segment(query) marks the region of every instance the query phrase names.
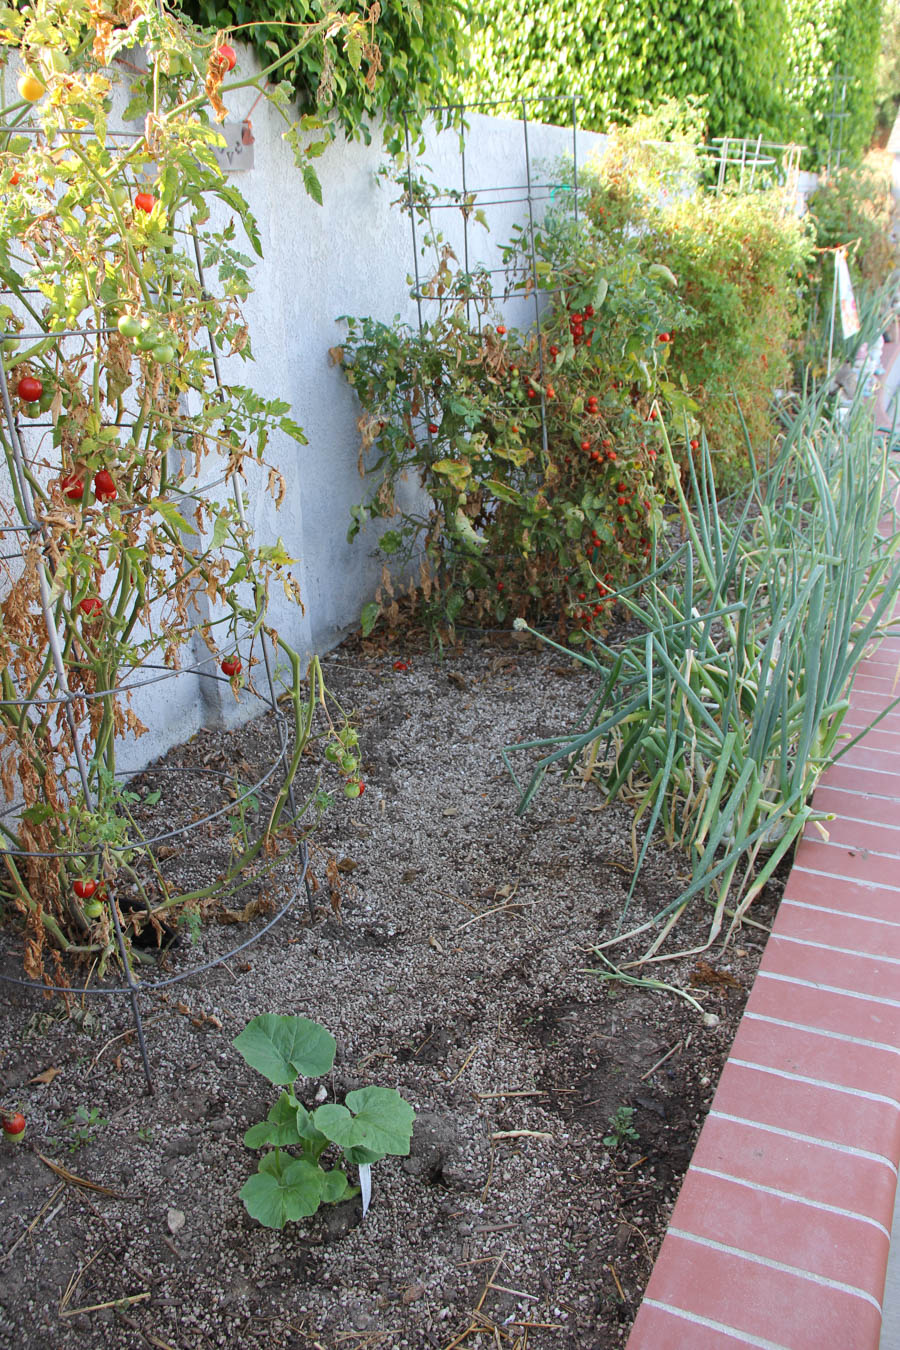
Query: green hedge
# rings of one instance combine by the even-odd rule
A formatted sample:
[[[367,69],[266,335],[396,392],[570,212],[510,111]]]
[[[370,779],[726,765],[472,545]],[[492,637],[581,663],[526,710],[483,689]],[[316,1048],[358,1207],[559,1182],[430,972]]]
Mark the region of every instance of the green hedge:
[[[367,120],[383,117],[385,141],[392,150],[402,149],[402,119],[405,112],[414,130],[418,129],[428,105],[445,101],[458,84],[465,59],[466,8],[462,0],[384,0],[372,33],[381,51],[381,70],[371,91],[339,60],[333,73],[333,124],[341,127],[349,136],[369,139]],[[308,0],[179,0],[181,10],[198,24],[216,29],[234,30],[234,36],[254,46],[266,66],[298,41],[298,29],[284,26],[308,23],[321,16],[322,5]],[[281,68],[278,78],[292,82],[303,110],[313,110],[323,67],[323,48],[321,43],[311,43]]]
[[[480,24],[472,36],[473,73],[463,84],[467,100],[513,99],[528,94],[552,95],[560,100],[542,114],[543,120],[567,119],[567,101],[576,96],[580,123],[603,132],[614,122],[629,122],[667,99],[703,107],[708,135],[764,135],[809,144],[811,163],[824,163],[828,149],[828,124],[835,68],[849,74],[842,162],[858,160],[872,133],[883,0],[644,0],[609,0],[594,7],[572,5],[570,0],[546,0],[529,8],[517,0],[482,0]]]
[[[790,99],[803,111],[804,123],[798,134],[810,147],[814,164],[826,163],[829,145],[829,115],[832,109],[834,72],[840,70],[848,76],[841,161],[843,165],[857,163],[871,139],[874,124],[877,69],[880,49],[883,0],[786,0],[790,27],[790,69],[788,89]]]
[[[517,0],[482,0],[478,30],[472,33],[474,75],[463,86],[468,100],[513,97],[534,93],[558,95],[561,100],[577,96],[581,124],[604,132],[612,121],[630,121],[664,99],[704,102],[710,135],[764,130],[775,132],[783,122],[784,102],[776,77],[787,65],[784,0],[628,0],[609,0],[596,6],[572,5],[570,0],[546,0],[531,7]]]

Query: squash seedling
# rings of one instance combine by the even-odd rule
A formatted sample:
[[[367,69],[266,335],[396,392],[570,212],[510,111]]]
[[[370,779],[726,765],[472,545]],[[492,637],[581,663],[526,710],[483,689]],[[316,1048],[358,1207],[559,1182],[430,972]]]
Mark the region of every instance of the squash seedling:
[[[251,1127],[244,1136],[245,1145],[253,1150],[272,1145],[239,1193],[249,1214],[266,1227],[281,1228],[289,1221],[309,1217],[324,1203],[336,1203],[356,1196],[359,1188],[350,1185],[345,1169],[350,1164],[364,1170],[388,1155],[408,1156],[415,1112],[396,1090],[372,1085],[347,1094],[344,1104],[326,1102],[310,1112],[298,1099],[293,1088],[299,1076],[317,1077],[331,1071],[337,1043],[327,1030],[309,1019],[292,1015],[262,1014],[251,1020],[233,1043],[246,1062],[277,1086],[286,1086],[264,1121]],[[331,1145],[338,1151],[334,1165],[328,1168],[321,1160]]]

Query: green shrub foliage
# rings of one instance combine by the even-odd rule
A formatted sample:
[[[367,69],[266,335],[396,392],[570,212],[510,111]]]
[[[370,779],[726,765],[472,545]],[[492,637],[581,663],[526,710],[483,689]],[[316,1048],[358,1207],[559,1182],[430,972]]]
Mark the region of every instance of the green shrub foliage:
[[[873,131],[877,71],[881,39],[882,0],[787,0],[790,28],[790,52],[789,99],[802,111],[803,121],[793,135],[809,146],[813,163],[822,164],[827,160],[829,145],[829,116],[832,110],[834,77],[838,71],[847,76],[846,102],[837,109],[848,113],[843,125],[841,164],[856,163],[867,146]],[[836,149],[839,133],[835,128],[834,143]]]
[[[636,247],[644,259],[666,265],[677,279],[678,293],[692,315],[691,332],[673,331],[668,360],[673,377],[691,391],[724,482],[744,476],[746,452],[745,426],[754,445],[762,448],[770,438],[772,389],[790,385],[789,355],[801,308],[800,276],[807,270],[811,241],[808,227],[795,217],[780,189],[710,191],[701,186],[703,163],[692,145],[692,127],[675,127],[670,110],[662,109],[668,145],[659,147],[660,117],[642,119],[611,138],[603,155],[588,165],[581,175],[582,197],[600,255],[613,258],[624,246]]]
[[[778,79],[787,69],[784,0],[634,0],[610,0],[600,5],[573,5],[567,0],[547,0],[532,7],[509,0],[483,0],[480,25],[472,36],[474,74],[465,85],[467,98],[512,98],[526,94],[553,95],[578,101],[579,120],[587,127],[605,132],[613,121],[631,120],[662,100],[703,101],[710,135],[773,132],[784,122],[784,107]]]
[[[604,132],[615,122],[630,121],[667,99],[702,106],[708,135],[765,136],[809,145],[811,164],[827,157],[834,71],[848,75],[842,147],[844,164],[858,159],[872,133],[883,0],[636,0],[610,0],[598,6],[572,5],[565,0],[546,0],[538,6],[525,6],[512,0],[484,0],[480,25],[472,38],[472,73],[463,86],[467,99],[516,99],[528,94],[554,97],[536,116],[548,121],[566,118],[568,102],[576,98],[580,123]]]
[[[384,118],[384,138],[390,150],[402,149],[402,118],[405,113],[417,131],[429,105],[446,100],[465,60],[464,7],[458,0],[398,0],[369,6],[372,36],[381,54],[377,71],[368,66],[372,79],[367,83],[355,78],[355,71],[366,64],[367,53],[361,44],[337,54],[331,42],[312,41],[279,71],[279,78],[291,82],[303,110],[310,111],[329,101],[333,110],[333,127],[341,127],[348,136],[370,140],[368,120]],[[202,25],[233,31],[234,37],[251,43],[266,66],[297,42],[297,25],[309,24],[321,16],[321,6],[313,0],[227,0],[179,0],[184,13]]]

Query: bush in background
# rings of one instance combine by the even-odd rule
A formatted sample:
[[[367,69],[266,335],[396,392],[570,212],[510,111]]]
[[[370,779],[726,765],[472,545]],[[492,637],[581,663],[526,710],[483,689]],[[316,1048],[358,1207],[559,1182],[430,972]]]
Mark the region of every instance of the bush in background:
[[[710,135],[763,130],[775,132],[784,124],[785,106],[777,81],[786,68],[784,0],[685,0],[676,7],[653,0],[634,0],[591,7],[553,0],[530,6],[508,0],[485,0],[480,9],[481,21],[472,35],[472,74],[462,87],[466,98],[515,98],[527,94],[556,95],[562,101],[576,97],[580,124],[604,132],[614,120],[630,120],[665,99],[700,100],[705,107]]]
[[[809,198],[809,217],[815,233],[817,247],[829,248],[849,243],[848,257],[853,275],[876,288],[889,279],[895,267],[895,249],[890,237],[892,204],[889,182],[868,166],[840,169]]]
[[[663,113],[668,125],[662,129],[659,117],[640,119],[631,129],[617,133],[581,176],[582,196],[602,257],[612,257],[630,239],[646,259],[667,265],[677,280],[678,294],[695,317],[690,333],[674,333],[668,366],[698,402],[700,419],[722,467],[734,477],[742,475],[746,454],[745,425],[753,444],[761,446],[770,438],[772,390],[790,383],[790,347],[799,327],[802,304],[800,277],[808,265],[811,241],[808,227],[793,215],[781,189],[711,191],[700,186],[705,164],[694,147],[691,124],[673,127],[670,108]],[[668,144],[656,145],[664,128]]]
[[[875,117],[876,76],[882,37],[881,27],[883,0],[787,0],[790,38],[788,98],[803,115],[790,134],[792,139],[803,141],[809,148],[810,166],[824,165],[828,160],[830,134],[829,115],[832,110],[835,73],[847,75],[846,102],[837,106],[848,114],[841,133],[834,129],[834,149],[841,136],[841,164],[856,164],[871,141]]]

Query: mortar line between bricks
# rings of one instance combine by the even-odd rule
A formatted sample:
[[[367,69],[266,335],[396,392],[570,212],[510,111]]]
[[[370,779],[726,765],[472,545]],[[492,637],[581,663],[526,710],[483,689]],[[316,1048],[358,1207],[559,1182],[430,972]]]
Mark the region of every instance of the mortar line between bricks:
[[[870,789],[861,790],[857,788],[851,788],[829,780],[820,782],[821,787],[825,788],[830,792],[838,792],[856,799],[871,799],[895,803],[899,800],[896,793],[889,794],[876,792]],[[871,823],[871,821],[863,820],[863,823]]]
[[[793,1276],[829,1289],[856,1297],[872,1305],[880,1315],[882,1304],[867,1291],[856,1286],[766,1257],[674,1227],[670,1226],[668,1233],[679,1238],[760,1266]]]
[[[743,1019],[759,1021],[777,1026],[809,1033],[827,1038],[860,1046],[888,1052],[894,1055],[900,1055],[900,1046],[839,1032],[805,1023],[797,1022],[751,1011],[745,1011]]]
[[[833,1214],[874,1227],[890,1240],[890,1229],[873,1217],[835,1205],[830,1204],[744,1178],[719,1170],[691,1164],[689,1172],[724,1180],[753,1191],[768,1195],[827,1213]]]
[[[770,940],[834,953],[895,966],[900,966],[900,958],[854,949],[850,949],[834,945],[802,938],[791,935],[773,932]]]
[[[765,979],[812,989],[821,992],[830,993],[881,1006],[900,1008],[900,1000],[893,999],[804,979],[775,972],[766,971],[759,969],[756,979]]]
[[[790,1350],[790,1347],[739,1330],[728,1325],[653,1298],[645,1298],[644,1302],[647,1306],[655,1308],[702,1327],[716,1331],[736,1340],[741,1344],[752,1347],[756,1350]]]
[[[889,1156],[862,1149],[849,1145],[762,1122],[754,1119],[712,1109],[708,1112],[708,1118],[714,1118],[755,1129],[782,1137],[824,1148],[828,1150],[874,1162],[886,1167],[896,1179],[898,1172],[897,1166]]]
[[[837,874],[807,867],[799,863],[795,863],[792,871],[845,884],[853,884],[872,891],[885,891],[900,894],[900,887],[891,885],[885,882],[870,882],[849,876],[845,874]]]
[[[829,849],[841,850],[851,856],[862,856],[866,858],[885,859],[895,863],[900,859],[900,851],[896,852],[885,851],[878,849],[866,848],[858,844],[851,844],[840,841],[822,839],[816,834],[814,824],[808,833],[804,833],[802,841]]]
[[[895,1098],[857,1088],[798,1074],[775,1067],[729,1056],[728,1064],[775,1076],[785,1080],[801,1083],[826,1090],[853,1096],[865,1100],[889,1105],[895,1109],[900,1111],[900,1102]]]
[[[839,910],[830,907],[812,904],[805,901],[784,897],[781,901],[781,907],[793,907],[856,921],[900,929],[900,922],[880,918],[859,913],[855,911]]]
[[[860,774],[872,775],[891,780],[896,780],[896,771],[876,768],[871,766],[855,764],[844,756],[834,762],[833,767],[838,768],[844,767],[851,768]],[[856,789],[857,795],[868,795],[871,790],[867,787]],[[886,794],[890,800],[897,800],[896,794]],[[855,789],[847,789],[852,791]]]

